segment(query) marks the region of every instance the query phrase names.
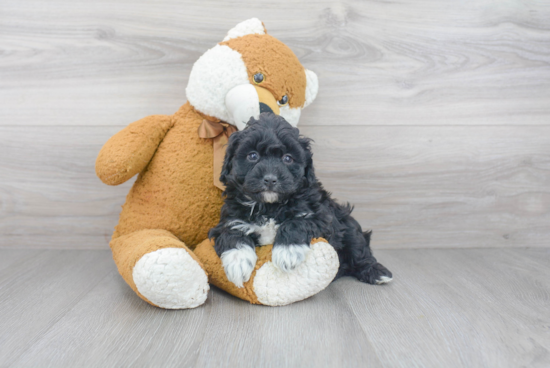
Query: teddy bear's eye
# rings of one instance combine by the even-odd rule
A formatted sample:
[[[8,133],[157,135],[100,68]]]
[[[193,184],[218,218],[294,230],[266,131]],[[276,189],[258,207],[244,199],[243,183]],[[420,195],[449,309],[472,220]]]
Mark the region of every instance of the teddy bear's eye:
[[[285,95],[281,98],[282,99],[277,102],[279,106],[283,106],[287,104],[288,103],[288,99],[287,95]]]
[[[247,156],[247,160],[253,162],[254,162],[258,161],[259,157],[259,154],[256,152],[250,152]]]
[[[262,83],[265,79],[264,75],[261,73],[256,73],[253,77],[254,82],[257,84],[258,84]]]

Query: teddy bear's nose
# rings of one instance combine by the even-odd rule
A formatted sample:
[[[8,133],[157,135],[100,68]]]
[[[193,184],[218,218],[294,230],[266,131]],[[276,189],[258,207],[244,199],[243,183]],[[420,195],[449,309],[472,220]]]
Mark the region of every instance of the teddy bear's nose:
[[[266,104],[262,102],[259,103],[260,109],[260,113],[262,113],[266,112],[273,113],[273,110]]]

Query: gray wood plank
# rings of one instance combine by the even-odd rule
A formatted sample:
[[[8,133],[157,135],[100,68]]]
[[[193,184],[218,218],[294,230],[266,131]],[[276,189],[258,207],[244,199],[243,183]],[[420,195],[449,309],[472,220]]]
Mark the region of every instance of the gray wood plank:
[[[10,249],[2,249],[0,260],[0,272],[6,269],[13,264],[26,260],[30,258],[35,257],[41,254],[42,252],[34,250],[26,249],[17,249],[14,248]]]
[[[119,215],[113,215],[110,221],[104,220],[110,223],[102,227],[100,231],[95,235],[79,234],[74,230],[68,230],[69,227],[82,230],[81,226],[89,221],[93,221],[86,217],[74,220],[74,226],[66,226],[72,225],[70,221],[59,221],[48,224],[44,221],[40,222],[41,218],[37,218],[40,226],[34,228],[35,232],[44,234],[4,234],[0,235],[1,244],[0,249],[57,249],[72,250],[76,249],[83,250],[104,250],[109,249],[108,245],[113,231],[112,223],[116,224]],[[16,226],[14,229],[25,231],[26,230]],[[50,234],[55,231],[57,231],[57,234]]]
[[[304,127],[301,132],[315,140],[314,159],[317,174],[326,187],[336,198],[356,204],[354,214],[363,227],[374,229],[373,243],[376,248],[432,248],[475,247],[548,246],[550,232],[550,134],[545,127],[493,127],[489,126],[467,127],[378,127]]]
[[[318,101],[304,112],[303,125],[350,125],[548,124],[550,113],[550,31],[549,27],[550,3],[514,0],[504,2],[485,0],[470,2],[427,0],[408,2],[390,2],[350,0],[309,2],[305,1],[258,1],[235,4],[218,0],[201,2],[164,0],[133,3],[122,1],[104,3],[58,0],[48,2],[3,0],[0,46],[3,50],[0,74],[0,125],[123,125],[147,115],[173,112],[186,100],[184,90],[192,64],[206,50],[221,40],[229,29],[242,20],[257,16],[264,21],[270,33],[288,44],[305,65],[319,74],[321,88]]]
[[[211,300],[199,308],[179,311],[165,310],[151,306],[138,298],[124,282],[115,270],[110,270],[106,277],[71,309],[58,324],[52,328],[20,357],[14,366],[73,367],[145,367],[149,366],[176,367],[187,367],[194,366],[212,309]]]
[[[299,367],[381,367],[377,352],[372,347],[370,337],[361,329],[348,305],[333,290],[329,289],[302,302],[278,308],[249,305],[243,305],[242,301],[223,293],[214,293],[212,302],[224,312],[212,314],[198,357],[197,366],[212,367]]]
[[[543,275],[523,265],[537,258],[549,264],[550,254],[547,249],[536,250],[516,249],[510,250],[472,249],[468,250],[451,249],[447,250],[390,250],[378,252],[379,259],[395,272],[395,282],[387,288],[355,288],[356,282],[343,280],[342,294],[349,302],[363,328],[369,333],[378,336],[371,341],[385,366],[400,367],[422,366],[427,367],[516,367],[520,366],[547,367],[550,363],[550,339],[547,329],[550,318],[550,313],[547,308],[550,291],[548,272]]]
[[[103,279],[90,288],[43,333],[29,343],[21,338],[11,341],[10,349],[17,349],[20,344],[26,346],[16,360],[4,365],[17,367],[38,366],[51,367],[190,366],[223,367],[241,366],[290,367],[377,366],[386,367],[547,367],[550,363],[550,339],[547,332],[550,316],[547,306],[550,295],[549,249],[435,249],[407,250],[378,250],[377,257],[395,272],[394,283],[384,286],[367,285],[350,278],[339,279],[313,298],[289,306],[275,308],[250,305],[214,288],[205,305],[193,310],[169,311],[149,306],[134,295],[117,274],[113,264],[109,263]],[[37,292],[36,278],[31,278],[16,285],[27,299],[9,298],[14,311],[34,299],[37,308],[49,305]],[[66,293],[76,293],[87,273],[78,273],[54,283]],[[12,313],[12,324],[20,325],[20,335],[29,331],[29,310],[18,314]],[[41,285],[49,285],[55,272],[43,272]],[[69,264],[81,262],[81,257],[75,256],[63,260]],[[49,251],[52,256],[61,256],[70,252]],[[22,273],[35,265],[29,263],[20,268]],[[94,252],[72,251],[88,257]],[[105,262],[94,259],[96,267]],[[103,257],[108,252],[95,252]]]
[[[110,272],[115,268],[108,251],[49,251],[35,251],[36,256],[29,255],[26,260],[20,261],[0,270],[0,338],[0,365],[9,366],[60,319],[85,295]]]
[[[118,219],[121,206],[135,179],[116,187],[105,186],[95,175],[95,159],[103,144],[122,127],[0,127],[0,157],[5,158],[0,161],[0,203],[0,247],[57,248],[106,248]]]
[[[502,247],[547,246],[550,233],[550,127],[494,127],[490,126],[436,127],[377,126],[373,127],[304,127],[302,133],[314,139],[314,161],[318,176],[336,198],[356,205],[354,214],[363,226],[374,230],[373,244],[374,248]],[[0,162],[0,247],[57,248],[106,248],[132,180],[117,188],[103,185],[95,175],[93,163],[102,144],[121,127],[0,127],[0,156],[9,158]]]
[[[21,356],[14,366],[34,366],[38,364],[45,367],[85,366],[90,367],[151,366],[174,367],[189,366],[212,367],[258,366],[267,367],[299,367],[354,366],[365,364],[375,367],[380,366],[377,357],[364,333],[355,322],[355,318],[346,306],[330,291],[316,296],[308,301],[283,308],[274,308],[250,305],[217,289],[212,291],[206,304],[193,310],[169,311],[152,307],[138,299],[114,271],[83,299],[57,324]]]

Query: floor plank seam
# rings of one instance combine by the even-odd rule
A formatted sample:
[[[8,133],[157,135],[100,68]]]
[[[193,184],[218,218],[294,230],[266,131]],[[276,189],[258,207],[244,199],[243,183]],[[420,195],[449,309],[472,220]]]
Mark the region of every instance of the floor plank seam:
[[[29,350],[44,336],[64,317],[79,304],[82,299],[89,293],[93,290],[104,280],[112,275],[111,274],[116,271],[113,271],[108,272],[87,290],[83,292],[73,299],[74,302],[72,302],[70,307],[56,316],[49,326],[40,333],[35,336],[29,343],[27,347],[16,357],[7,365],[13,365]]]
[[[343,294],[340,290],[340,289],[333,288],[332,292],[338,296],[339,296],[338,300],[345,300],[345,308],[352,312],[353,315],[356,319],[356,325],[358,325],[365,338],[368,342],[370,346],[375,353],[377,361],[379,362],[381,367],[385,367],[381,359],[370,338],[369,339],[369,335],[362,325],[359,320],[359,318],[352,305],[350,305],[349,301]]]

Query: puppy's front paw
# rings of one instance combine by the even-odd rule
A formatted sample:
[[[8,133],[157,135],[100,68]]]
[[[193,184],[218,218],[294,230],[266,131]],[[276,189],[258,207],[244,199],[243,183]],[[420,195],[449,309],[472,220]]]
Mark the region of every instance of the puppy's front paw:
[[[298,266],[304,261],[309,251],[311,250],[309,246],[305,244],[297,244],[283,245],[277,244],[273,246],[272,255],[272,261],[281,271],[288,272],[294,270]]]
[[[243,283],[249,280],[254,269],[257,260],[257,256],[254,249],[250,246],[242,243],[238,243],[236,248],[225,251],[220,257],[228,280],[235,284],[239,288],[243,288]]]

